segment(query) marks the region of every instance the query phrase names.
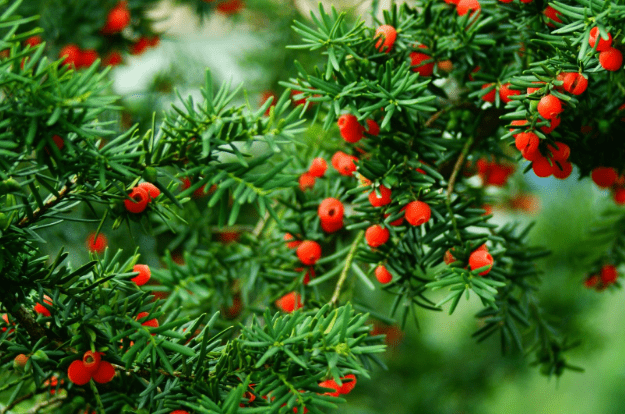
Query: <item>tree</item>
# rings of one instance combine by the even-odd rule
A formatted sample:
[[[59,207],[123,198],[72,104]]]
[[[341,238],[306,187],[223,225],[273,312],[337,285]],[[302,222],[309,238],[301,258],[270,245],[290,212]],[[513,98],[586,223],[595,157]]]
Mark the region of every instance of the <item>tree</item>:
[[[2,364],[10,373],[1,389],[12,390],[4,411],[23,403],[54,412],[252,413],[321,412],[336,405],[381,359],[383,335],[371,335],[370,317],[405,327],[410,318],[418,323],[417,308],[453,313],[464,296],[476,295],[482,303],[477,341],[499,335],[503,352],[525,351],[544,374],[558,376],[579,368],[566,361],[565,352],[577,344],[560,333],[535,296],[541,278],[536,262],[549,251],[527,244],[531,226],[493,224],[483,206],[490,198],[487,186],[503,186],[521,159],[538,177],[568,178],[574,165],[599,186],[612,189],[616,203],[623,203],[622,151],[614,139],[622,134],[622,58],[618,28],[625,10],[620,2],[514,3],[481,4],[474,0],[394,5],[374,27],[322,6],[309,24],[296,20],[292,27],[301,39],[289,48],[320,53],[320,67],[293,62],[297,73],[280,83],[287,90],[258,107],[234,103],[240,92],[227,83],[217,86],[207,71],[200,103],[185,97],[149,129],[121,128],[110,118],[121,109],[108,91],[107,70],[101,71],[91,49],[52,47],[34,41],[36,17],[17,17],[20,2],[4,5],[2,80],[0,163],[0,303],[5,314],[0,346]],[[154,2],[112,2],[94,14],[89,31],[109,48],[111,44],[153,42],[155,36],[141,15],[133,24],[126,15]],[[621,246],[623,217],[621,212],[605,219],[600,254],[587,259],[587,286],[602,289],[618,287],[617,268],[624,260]],[[41,244],[61,228],[87,238],[88,260],[69,263],[72,252],[56,245],[56,255],[45,256]],[[131,240],[140,234],[155,240],[155,253],[164,260],[161,268],[149,267],[139,253],[107,246],[107,237]],[[383,290],[393,300],[382,312],[363,290]],[[197,13],[209,13],[221,3],[197,2]],[[302,134],[313,138],[313,145],[303,145]],[[447,292],[441,300],[434,299],[436,289]]]

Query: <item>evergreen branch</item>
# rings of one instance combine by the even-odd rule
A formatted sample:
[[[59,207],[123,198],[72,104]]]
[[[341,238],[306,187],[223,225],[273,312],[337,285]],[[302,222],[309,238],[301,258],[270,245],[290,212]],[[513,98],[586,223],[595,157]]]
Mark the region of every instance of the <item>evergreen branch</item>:
[[[451,207],[451,196],[453,192],[456,179],[459,172],[462,167],[465,158],[473,142],[473,137],[469,137],[465,143],[461,152],[457,159],[453,169],[447,186],[446,205],[451,218],[453,227],[459,240],[461,240],[461,237],[456,218],[454,213]]]
[[[329,303],[334,306],[338,301],[341,289],[347,277],[348,272],[355,258],[358,246],[363,239],[365,234],[365,231],[360,231],[352,243],[352,246],[350,250],[346,259],[345,265],[341,273],[333,294]]]
[[[17,222],[17,227],[22,228],[36,221],[48,211],[52,208],[60,203],[63,199],[69,195],[71,189],[78,179],[78,175],[75,175],[68,184],[64,185],[62,189],[58,191],[58,196],[51,195],[51,197],[47,200],[43,206],[34,210],[32,216],[32,220],[27,216],[22,219],[18,224]]]

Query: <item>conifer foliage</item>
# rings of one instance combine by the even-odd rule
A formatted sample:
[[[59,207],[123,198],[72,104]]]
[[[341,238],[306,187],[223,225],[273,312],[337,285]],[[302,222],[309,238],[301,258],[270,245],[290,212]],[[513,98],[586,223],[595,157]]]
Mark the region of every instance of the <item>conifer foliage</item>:
[[[614,139],[624,135],[622,80],[622,1],[519,2],[431,1],[392,7],[373,28],[322,5],[309,22],[292,22],[301,42],[288,47],[318,53],[322,67],[306,67],[296,62],[297,73],[280,83],[287,90],[258,107],[234,104],[241,89],[215,83],[207,71],[200,101],[184,97],[151,130],[119,129],[106,117],[121,110],[108,92],[107,70],[100,71],[96,54],[77,46],[59,51],[31,38],[40,33],[25,1],[3,3],[0,72],[0,307],[0,364],[12,374],[2,387],[13,391],[4,412],[27,400],[61,412],[232,413],[319,413],[338,404],[381,360],[382,336],[370,334],[369,314],[378,314],[361,292],[380,289],[394,299],[386,315],[403,326],[421,309],[454,312],[463,297],[478,296],[484,308],[476,315],[483,323],[474,335],[479,342],[497,334],[505,351],[524,351],[543,374],[561,376],[567,369],[580,370],[568,362],[564,353],[576,344],[560,335],[535,295],[540,280],[536,261],[549,253],[527,242],[531,226],[493,224],[483,208],[486,185],[504,186],[517,161],[531,174],[567,179],[575,166],[582,176],[613,192],[616,203],[622,203],[624,152]],[[155,42],[141,10],[154,2],[112,1],[106,14],[92,16],[98,36],[108,36],[134,55]],[[589,258],[586,286],[603,290],[618,284],[618,266],[622,264],[623,214],[617,210],[596,226],[606,248],[604,256]],[[87,262],[70,264],[65,246],[50,258],[41,252],[47,231],[63,226],[89,229]],[[104,236],[136,229],[167,244],[159,250],[163,266],[148,266],[140,254],[115,248]],[[198,14],[239,11],[244,2],[196,1]],[[318,125],[323,126],[324,145],[299,152],[301,134]],[[469,177],[477,172],[482,184]]]

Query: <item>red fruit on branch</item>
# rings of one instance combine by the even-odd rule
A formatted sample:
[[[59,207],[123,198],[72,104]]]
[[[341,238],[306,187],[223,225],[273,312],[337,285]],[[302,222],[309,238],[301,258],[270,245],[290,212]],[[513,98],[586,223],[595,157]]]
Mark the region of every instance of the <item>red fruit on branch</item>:
[[[545,17],[546,23],[548,27],[555,27],[557,26],[551,22],[563,23],[562,22],[559,17],[562,14],[549,5],[543,10],[543,14]]]
[[[371,226],[366,230],[365,234],[365,238],[369,246],[375,248],[380,246],[386,243],[390,237],[390,233],[388,228],[384,228],[377,224],[372,226]]]
[[[397,35],[396,29],[392,26],[388,25],[383,25],[378,27],[375,33],[374,38],[379,38],[375,45],[376,49],[382,52],[389,53],[392,49],[394,45]]]
[[[406,207],[405,215],[405,219],[413,226],[418,226],[423,224],[430,220],[431,216],[431,209],[428,204],[418,200],[409,203]]]
[[[588,79],[578,72],[567,72],[560,75],[564,75],[562,78],[564,90],[574,95],[579,95],[583,93],[587,89],[588,83]]]
[[[80,48],[74,44],[69,44],[62,48],[59,53],[59,58],[64,58],[63,65],[73,67],[78,67],[80,62],[81,54]]]
[[[151,272],[149,266],[144,264],[138,264],[133,266],[133,272],[139,272],[139,274],[130,280],[134,282],[138,285],[136,286],[141,286],[148,282],[151,276]]]
[[[601,267],[600,275],[601,281],[605,286],[615,283],[618,277],[618,273],[616,267],[612,265],[605,265]]]
[[[96,371],[92,375],[93,380],[98,383],[102,384],[110,382],[114,377],[116,372],[112,364],[106,361],[101,361]]]
[[[380,195],[378,196],[374,190],[369,195],[369,200],[372,206],[377,207],[383,206],[389,204],[391,201],[391,197],[392,193],[390,189],[381,184],[378,188]]]
[[[148,194],[149,198],[149,202],[150,202],[158,197],[161,193],[159,189],[156,186],[149,182],[144,182],[137,185],[137,187],[145,190]]]
[[[107,34],[112,34],[121,32],[125,28],[129,25],[131,20],[131,16],[130,12],[127,7],[127,1],[121,1],[111,10],[107,16],[107,21],[102,29],[102,33]]]
[[[140,321],[149,316],[149,312],[141,312],[136,316],[136,320],[140,322],[142,326],[151,327],[155,328],[159,326],[159,324],[158,320],[154,318],[152,319],[146,320],[142,322]]]
[[[344,384],[339,388],[339,394],[347,394],[351,392],[355,386],[357,381],[355,375],[353,374],[349,374],[341,378],[341,382]]]
[[[590,31],[589,35],[588,42],[591,48],[594,48],[598,38],[599,40],[596,50],[600,52],[608,50],[611,46],[612,42],[612,36],[608,31],[607,35],[607,39],[601,38],[598,27],[593,27]]]
[[[365,131],[364,127],[360,124],[355,116],[351,114],[345,114],[340,116],[337,122],[339,129],[340,133],[344,140],[350,143],[355,143],[362,139]]]
[[[298,247],[296,252],[298,257],[302,263],[309,266],[314,265],[321,256],[322,253],[320,245],[314,241],[306,240]]]
[[[318,157],[314,159],[313,159],[309,168],[308,172],[311,176],[321,178],[319,177],[323,177],[327,169],[327,164],[324,158]]]
[[[549,120],[553,118],[558,116],[563,110],[562,105],[560,99],[555,96],[551,94],[549,94],[543,97],[542,97],[538,104],[537,109],[540,115],[544,118]]]
[[[392,280],[392,274],[387,270],[385,266],[382,265],[378,265],[375,270],[375,276],[378,281],[382,284],[387,284],[391,282]]]
[[[485,266],[489,266],[487,269],[479,273],[480,276],[483,276],[489,273],[493,266],[494,260],[488,251],[484,249],[476,249],[469,257],[469,265],[471,270],[475,270]]]
[[[294,236],[289,233],[286,233],[283,238],[286,243],[288,249],[294,249],[298,247],[298,246],[303,242],[299,240],[295,240]]]
[[[538,154],[534,160],[533,159],[532,168],[536,176],[543,178],[551,176],[553,172],[553,167],[548,158]]]
[[[129,195],[129,198],[124,200],[124,204],[127,211],[137,214],[143,212],[147,206],[150,199],[148,194],[146,190],[142,188],[138,187],[134,187]]]
[[[80,386],[87,384],[91,380],[92,376],[91,372],[86,368],[82,360],[74,360],[68,368],[67,373],[69,380],[73,383]]]
[[[301,174],[298,180],[300,190],[303,191],[310,190],[308,189],[313,189],[316,181],[315,177],[308,173],[304,173],[302,174]]]
[[[509,83],[504,83],[499,89],[499,93],[500,99],[505,103],[509,103],[512,99],[509,97],[516,95],[520,95],[521,91],[520,90],[512,89],[510,88],[511,84]]]
[[[333,198],[325,198],[320,204],[318,208],[318,216],[322,222],[333,223],[339,222],[343,220],[344,214],[344,208],[343,204],[340,200]]]
[[[481,89],[486,89],[492,86],[492,89],[481,97],[481,99],[487,102],[494,103],[497,91],[494,83],[490,83],[482,85]]]
[[[295,292],[291,292],[286,294],[275,302],[276,306],[284,312],[291,313],[296,310],[303,307],[303,304],[301,300],[301,295]]]
[[[85,369],[91,373],[95,372],[99,367],[101,360],[101,356],[99,352],[93,352],[90,350],[84,353],[82,361],[84,365]]]
[[[101,253],[105,250],[108,245],[108,241],[106,236],[102,233],[99,233],[96,238],[95,233],[91,233],[88,237],[86,241],[87,248],[90,252],[97,253]]]
[[[49,309],[40,303],[36,303],[34,307],[34,311],[44,316],[45,317],[50,317],[51,315]],[[44,296],[44,303],[50,306],[54,305],[53,304],[52,300],[49,296],[45,295]]]
[[[80,53],[79,60],[76,66],[79,67],[85,67],[87,68],[91,66],[99,57],[99,55],[97,51],[93,49],[87,49],[85,50],[81,50]]]
[[[423,63],[424,61],[431,60],[431,56],[427,54],[418,52],[411,52],[409,56],[411,61],[412,70],[419,73],[422,76],[430,76],[432,75],[435,63],[433,62],[427,63]],[[427,49],[426,45],[419,45],[418,48],[422,48]]]
[[[329,233],[333,233],[343,228],[344,224],[343,220],[334,222],[325,221],[321,221],[320,223],[321,227],[324,231],[325,232]]]
[[[478,0],[460,0],[457,4],[457,12],[459,16],[463,16],[471,10],[471,18],[474,13],[480,14],[481,10],[480,4]]]
[[[595,183],[598,186],[602,188],[608,188],[612,186],[616,181],[618,176],[616,170],[611,167],[598,167],[593,169],[591,173],[591,178]]]
[[[604,51],[600,52],[599,56],[599,60],[600,64],[605,70],[612,71],[617,71],[622,67],[623,63],[623,56],[621,51],[615,48],[609,48]]]

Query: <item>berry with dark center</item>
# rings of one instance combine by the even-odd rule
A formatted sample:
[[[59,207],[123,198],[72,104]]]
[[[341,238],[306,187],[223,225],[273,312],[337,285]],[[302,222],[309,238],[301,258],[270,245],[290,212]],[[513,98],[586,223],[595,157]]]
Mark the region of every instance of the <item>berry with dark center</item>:
[[[146,190],[142,188],[138,187],[134,187],[128,197],[130,198],[124,200],[124,204],[127,211],[137,214],[143,212],[147,206],[150,198]]]
[[[314,265],[321,256],[322,253],[320,245],[314,241],[306,240],[298,247],[296,252],[298,257],[303,264],[311,266]]]
[[[469,257],[469,265],[473,271],[485,266],[489,266],[487,269],[479,273],[480,276],[483,276],[489,273],[492,268],[494,261],[488,250],[478,249],[471,253]]]
[[[392,191],[383,185],[381,185],[377,188],[380,194],[379,197],[374,190],[369,195],[369,200],[372,206],[377,207],[383,206],[389,204],[391,200]]]
[[[333,198],[325,198],[320,204],[318,208],[318,216],[322,222],[334,223],[342,221],[344,216],[344,208],[343,204],[340,200]]]
[[[396,29],[392,26],[388,25],[383,25],[378,27],[375,33],[374,38],[379,38],[375,45],[376,49],[382,52],[389,53],[392,49],[394,45],[397,35]]]
[[[369,246],[375,248],[380,246],[386,243],[390,237],[390,233],[388,228],[384,228],[377,224],[372,226],[371,226],[366,230],[365,234],[365,238]]]
[[[130,280],[134,282],[138,285],[136,286],[141,286],[148,282],[151,276],[151,272],[149,266],[144,264],[138,264],[133,266],[133,272],[139,272],[139,274]]]
[[[588,79],[578,72],[566,72],[562,78],[564,90],[574,95],[579,95],[583,93],[587,89],[588,83]]]
[[[387,284],[392,281],[392,274],[387,270],[385,266],[381,265],[378,265],[375,270],[375,276],[378,281],[382,284]]]
[[[405,219],[413,226],[418,226],[423,224],[430,220],[431,216],[431,209],[428,204],[418,200],[409,203],[406,207],[405,215]]]
[[[90,350],[84,353],[82,361],[84,365],[85,369],[91,373],[95,372],[99,367],[101,360],[101,354]]]
[[[355,172],[357,168],[355,163],[358,159],[354,156],[345,154],[345,156],[341,158],[338,162],[338,167],[337,169],[340,174],[346,176],[353,176],[353,172]]]

